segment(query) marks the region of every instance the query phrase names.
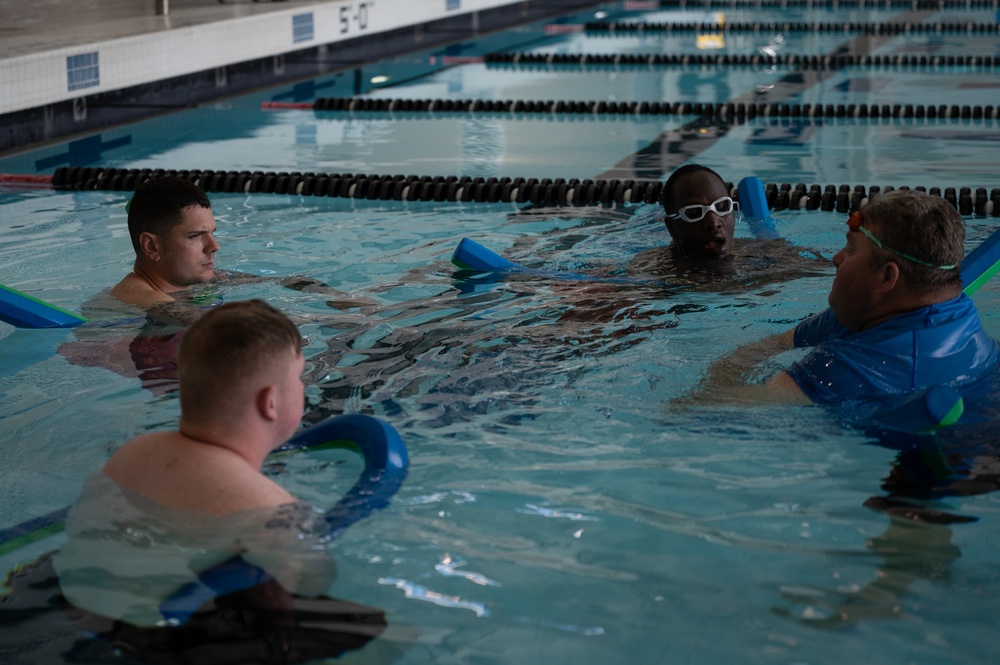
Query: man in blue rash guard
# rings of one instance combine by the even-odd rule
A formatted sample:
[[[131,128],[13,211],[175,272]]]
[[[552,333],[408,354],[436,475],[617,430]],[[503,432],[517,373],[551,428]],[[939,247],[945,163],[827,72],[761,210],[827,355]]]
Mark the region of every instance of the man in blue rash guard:
[[[883,196],[849,217],[845,247],[832,258],[837,272],[828,299],[830,307],[788,331],[741,347],[712,365],[698,395],[757,400],[838,404],[876,400],[943,383],[960,388],[985,376],[1000,361],[1000,347],[983,329],[973,301],[962,293],[960,266],[963,257],[965,232],[963,217],[943,199],[914,191],[896,191]],[[804,357],[762,384],[748,385],[748,377],[760,360],[793,347],[813,347]]]

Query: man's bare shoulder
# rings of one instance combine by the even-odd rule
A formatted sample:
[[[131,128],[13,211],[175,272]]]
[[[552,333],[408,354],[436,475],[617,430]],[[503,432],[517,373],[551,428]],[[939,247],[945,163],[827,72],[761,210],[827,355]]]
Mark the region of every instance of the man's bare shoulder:
[[[166,450],[175,446],[182,435],[175,431],[144,434],[132,439],[120,447],[105,464],[103,468],[104,473],[123,486],[130,487],[132,481],[138,478],[151,467],[155,464],[154,460],[163,455]]]
[[[132,271],[110,290],[110,295],[127,304],[143,308],[148,308],[161,303],[174,302],[174,297],[154,288],[145,280]]]
[[[130,273],[107,293],[121,303],[145,310],[148,319],[161,323],[174,325],[189,326],[201,316],[203,311],[200,307],[189,302],[179,301],[175,296],[156,289],[143,279],[134,273]]]
[[[291,494],[255,469],[242,458],[226,448],[196,441],[176,431],[143,435],[130,441],[115,453],[104,467],[104,473],[119,485],[168,506],[220,515],[225,515],[257,508],[281,505],[295,500]]]

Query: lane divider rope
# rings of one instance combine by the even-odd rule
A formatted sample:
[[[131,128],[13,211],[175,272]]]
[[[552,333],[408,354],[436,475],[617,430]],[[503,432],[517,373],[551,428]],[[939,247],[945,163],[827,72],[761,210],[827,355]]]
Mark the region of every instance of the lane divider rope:
[[[716,8],[820,8],[840,9],[851,8],[870,9],[874,10],[885,9],[935,10],[954,9],[988,9],[995,10],[1000,8],[999,0],[660,0],[657,8],[656,3],[632,3],[632,9],[681,8],[703,9]]]
[[[208,193],[265,193],[375,200],[496,203],[528,203],[557,206],[585,206],[615,203],[656,203],[663,183],[651,180],[609,180],[450,176],[382,175],[284,172],[92,168],[88,167],[59,167],[52,176],[51,187],[65,190],[95,190],[132,191],[148,179],[168,175],[190,180]],[[6,182],[13,183],[10,175]]]
[[[432,99],[415,99],[352,97],[318,98],[313,103],[263,102],[261,108],[267,110],[313,110],[321,112],[384,113],[430,113],[533,114],[667,116],[693,115],[723,121],[743,120],[757,118],[825,118],[993,120],[1000,117],[1000,105],[986,105],[858,104],[812,104],[758,103],[646,102],[522,100]]]
[[[796,54],[733,54],[617,53],[608,54],[600,53],[569,54],[560,53],[497,52],[483,55],[483,62],[489,67],[511,67],[524,68],[557,66],[562,65],[604,67],[658,67],[663,66],[730,67],[749,66],[753,67],[786,66],[806,70],[825,70],[849,67],[883,68],[897,70],[938,68],[945,67],[967,67],[979,71],[991,71],[1000,66],[1000,56],[957,55],[863,54],[810,55]]]
[[[943,34],[992,35],[1000,34],[1000,23],[959,22],[949,23],[863,23],[857,22],[835,23],[779,22],[728,22],[724,23],[692,22],[683,23],[623,21],[595,21],[582,24],[582,30],[596,35],[624,33],[629,34],[687,32],[726,33],[741,32],[770,32],[859,33],[867,35]]]
[[[658,202],[663,183],[657,180],[584,179],[503,177],[368,175],[360,174],[99,168],[95,167],[58,167],[47,184],[58,190],[92,190],[133,191],[147,179],[165,176],[183,177],[210,193],[274,194],[374,200],[497,203],[528,203],[547,206],[586,206]],[[770,210],[823,210],[844,213],[863,208],[876,195],[897,189],[914,189],[944,198],[962,214],[1000,217],[1000,186],[991,188],[902,186],[826,185],[798,183],[770,183],[763,186],[766,202]],[[32,175],[0,174],[0,181],[10,185],[39,186],[44,176]],[[733,197],[739,200],[738,188],[727,182]]]

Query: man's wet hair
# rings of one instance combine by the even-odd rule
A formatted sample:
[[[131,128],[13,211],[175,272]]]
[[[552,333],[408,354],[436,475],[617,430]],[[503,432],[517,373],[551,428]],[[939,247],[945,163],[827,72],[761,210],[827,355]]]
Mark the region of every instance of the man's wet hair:
[[[174,227],[182,222],[184,209],[193,206],[210,209],[211,204],[206,194],[195,184],[185,179],[174,177],[161,177],[148,180],[137,189],[128,205],[128,229],[133,247],[138,255],[140,251],[139,236],[145,231],[160,237],[166,237]]]
[[[888,261],[895,261],[911,288],[928,291],[943,287],[961,286],[960,266],[964,257],[965,221],[955,207],[942,198],[914,190],[896,190],[879,196],[862,209],[865,226],[887,246],[935,266],[956,266],[952,269],[933,268],[900,258],[897,254],[876,247],[873,253],[874,268]]]
[[[178,350],[178,370],[182,417],[194,420],[213,420],[219,417],[218,411],[225,411],[228,402],[246,399],[241,390],[259,373],[271,371],[284,365],[301,352],[302,339],[297,327],[286,315],[262,300],[254,299],[223,304],[208,310],[186,333]]]

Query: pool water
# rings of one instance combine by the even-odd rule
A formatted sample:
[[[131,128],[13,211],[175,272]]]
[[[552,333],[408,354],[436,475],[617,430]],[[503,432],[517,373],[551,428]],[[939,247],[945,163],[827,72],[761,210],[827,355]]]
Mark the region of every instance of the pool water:
[[[367,412],[390,421],[407,441],[410,474],[390,508],[354,526],[329,545],[340,572],[330,594],[386,610],[387,632],[340,662],[459,663],[841,663],[981,663],[995,655],[991,628],[1000,604],[995,444],[944,439],[977,486],[935,493],[917,482],[932,466],[926,456],[893,449],[844,414],[816,407],[746,407],[686,403],[711,360],[739,344],[784,330],[825,305],[833,271],[829,259],[842,246],[844,214],[819,211],[776,212],[778,233],[793,246],[788,265],[742,265],[705,283],[645,270],[670,240],[654,205],[547,208],[497,204],[374,201],[294,196],[215,194],[221,267],[268,276],[309,275],[378,306],[334,309],[326,296],[292,291],[270,282],[221,288],[225,300],[264,297],[297,319],[307,339],[307,422],[342,412]],[[49,173],[59,165],[584,178],[608,172],[666,172],[687,158],[668,147],[641,161],[635,155],[688,129],[693,117],[579,119],[450,114],[396,115],[261,111],[260,102],[295,96],[286,86],[0,159],[2,172]],[[122,311],[123,323],[97,332],[0,330],[0,427],[4,441],[2,525],[14,525],[73,503],[86,477],[128,438],[176,423],[177,394],[142,380],[114,354],[143,330]],[[734,182],[751,173],[767,182],[996,187],[991,121],[918,123],[758,119],[735,127],[712,127],[681,147]],[[8,189],[0,194],[2,282],[76,312],[131,267],[123,193]],[[363,67],[362,81],[379,72],[420,72],[423,76],[369,94],[405,98],[588,99],[728,101],[783,81],[789,70],[515,69],[471,63],[439,70],[427,53]],[[939,96],[988,104],[993,75],[972,72],[883,73],[856,68],[799,82],[795,99],[817,103],[917,101]],[[294,494],[319,506],[331,505],[352,485],[359,464],[300,453],[266,469]],[[540,24],[510,34],[510,45],[572,52],[694,50],[694,34],[630,40],[573,33],[546,36]],[[448,258],[464,236],[527,266],[639,279],[562,280],[530,276],[491,278],[458,273]],[[888,518],[892,500],[978,521],[931,524]],[[975,296],[987,330],[1000,337],[1000,285],[987,284]],[[0,556],[5,571],[60,546],[58,534]],[[625,13],[609,5],[607,13],[651,21],[710,20],[715,11]],[[787,35],[785,50],[834,51],[846,38]],[[995,37],[942,38],[942,50],[996,52]],[[315,80],[316,95],[352,94],[350,73]],[[968,250],[996,229],[993,217],[968,217]],[[728,20],[797,20],[767,8],[727,12]],[[882,21],[893,13],[818,13],[817,21]],[[20,662],[32,662],[16,631],[0,628],[0,640]],[[882,49],[921,49],[919,35],[882,43]],[[726,35],[752,49],[770,36]],[[466,50],[497,50],[497,36]]]

